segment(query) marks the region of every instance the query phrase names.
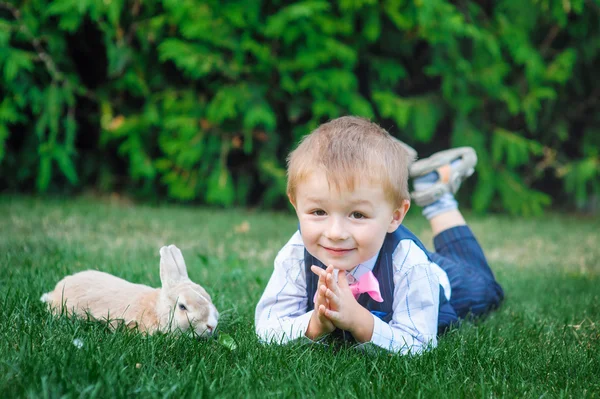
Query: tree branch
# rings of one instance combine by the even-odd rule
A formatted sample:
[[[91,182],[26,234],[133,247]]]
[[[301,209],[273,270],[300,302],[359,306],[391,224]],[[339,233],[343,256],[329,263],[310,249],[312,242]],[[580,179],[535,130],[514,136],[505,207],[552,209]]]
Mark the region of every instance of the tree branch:
[[[549,31],[546,37],[540,46],[539,50],[543,57],[544,56],[545,56],[550,48],[553,42],[560,31],[560,27],[557,25],[553,25]]]
[[[50,54],[46,52],[41,43],[40,39],[35,36],[22,20],[20,10],[12,5],[3,1],[0,1],[0,8],[4,8],[10,12],[19,26],[19,29],[25,36],[30,43],[37,54],[38,58],[43,62],[53,82],[59,82],[68,87],[66,88],[76,87],[75,91],[79,94],[96,102],[96,98],[94,94],[85,88],[80,88],[73,85],[61,70],[57,66]]]

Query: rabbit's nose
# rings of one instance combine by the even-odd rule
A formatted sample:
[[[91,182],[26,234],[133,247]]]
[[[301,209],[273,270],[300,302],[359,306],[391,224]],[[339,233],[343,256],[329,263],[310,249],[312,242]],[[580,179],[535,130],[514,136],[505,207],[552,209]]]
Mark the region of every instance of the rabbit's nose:
[[[215,326],[209,325],[207,325],[206,328],[208,332],[212,334],[215,328]]]

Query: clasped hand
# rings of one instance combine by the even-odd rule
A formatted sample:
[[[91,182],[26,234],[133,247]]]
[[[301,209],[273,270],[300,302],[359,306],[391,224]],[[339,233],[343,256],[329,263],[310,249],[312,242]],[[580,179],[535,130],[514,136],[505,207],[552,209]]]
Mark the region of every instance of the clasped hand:
[[[334,265],[330,265],[324,270],[316,266],[311,266],[311,271],[319,276],[318,285],[315,301],[315,308],[306,335],[310,338],[317,338],[322,335],[332,332],[337,328],[350,332],[358,342],[365,342],[371,340],[373,329],[373,318],[370,312],[359,304],[350,290],[345,271],[339,270],[337,282],[334,278]]]

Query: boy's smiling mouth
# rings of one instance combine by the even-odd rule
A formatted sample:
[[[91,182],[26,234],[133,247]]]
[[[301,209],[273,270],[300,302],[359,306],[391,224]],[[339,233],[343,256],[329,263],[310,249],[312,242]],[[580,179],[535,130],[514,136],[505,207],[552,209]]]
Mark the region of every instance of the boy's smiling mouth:
[[[336,255],[344,255],[354,250],[356,248],[335,248],[323,246],[321,247],[331,254]]]

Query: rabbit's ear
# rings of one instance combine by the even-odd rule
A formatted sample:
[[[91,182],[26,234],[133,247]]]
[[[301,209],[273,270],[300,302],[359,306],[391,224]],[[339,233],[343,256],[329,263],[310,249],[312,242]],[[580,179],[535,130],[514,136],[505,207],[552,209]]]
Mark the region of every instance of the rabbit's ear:
[[[160,262],[160,276],[163,287],[167,287],[182,281],[189,280],[187,270],[183,256],[180,250],[174,245],[167,246],[169,247],[163,246],[160,250],[161,257]]]

